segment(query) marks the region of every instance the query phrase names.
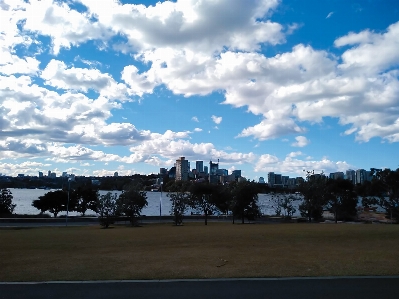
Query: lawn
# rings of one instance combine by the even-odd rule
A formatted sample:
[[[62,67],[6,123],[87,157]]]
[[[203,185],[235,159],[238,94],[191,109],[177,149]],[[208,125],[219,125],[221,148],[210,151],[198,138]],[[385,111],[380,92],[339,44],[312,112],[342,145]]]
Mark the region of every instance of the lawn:
[[[94,280],[201,278],[258,277],[323,276],[364,275],[399,275],[399,225],[371,224],[257,224],[233,225],[229,223],[210,223],[207,227],[201,223],[189,223],[178,228],[168,224],[148,224],[141,227],[129,227],[119,226],[109,229],[102,229],[98,226],[18,229],[0,229],[0,281]]]

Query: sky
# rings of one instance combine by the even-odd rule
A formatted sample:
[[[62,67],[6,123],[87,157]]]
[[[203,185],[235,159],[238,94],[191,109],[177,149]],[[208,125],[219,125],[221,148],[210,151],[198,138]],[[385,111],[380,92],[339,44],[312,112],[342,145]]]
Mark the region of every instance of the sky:
[[[243,177],[256,180],[271,171],[292,177],[303,176],[306,170],[328,173],[350,169],[399,168],[399,6],[397,0],[211,0],[146,1],[88,0],[0,0],[0,174],[14,176],[21,174],[37,176],[39,171],[65,172],[88,176],[126,175],[158,173],[160,167],[171,168],[178,157],[185,156],[195,169],[195,160],[220,161],[219,168],[231,170],[241,169]]]

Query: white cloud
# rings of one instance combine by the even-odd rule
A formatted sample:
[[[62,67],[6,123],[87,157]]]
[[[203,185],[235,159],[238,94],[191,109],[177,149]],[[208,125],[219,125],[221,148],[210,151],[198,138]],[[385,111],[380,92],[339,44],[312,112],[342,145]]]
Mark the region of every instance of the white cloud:
[[[194,116],[190,119],[195,122],[199,122],[198,118],[195,116]]]
[[[287,157],[293,157],[291,158],[295,157],[303,155],[304,154],[300,151],[296,151],[298,152],[292,152],[287,155]]]
[[[93,26],[110,29],[116,34],[121,34],[127,38],[128,44],[123,47],[127,49],[146,50],[156,48],[181,47],[209,53],[222,50],[224,46],[233,49],[248,51],[259,49],[259,45],[263,43],[277,44],[284,41],[283,25],[266,20],[260,19],[277,6],[280,1],[274,0],[250,1],[239,0],[232,2],[228,0],[214,1],[207,1],[189,0],[173,2],[169,1],[159,2],[153,6],[149,6],[129,4],[122,5],[112,0],[103,0],[100,6],[96,0],[79,0],[88,8],[91,15],[99,19]]]
[[[284,115],[286,113],[275,113],[269,112],[267,114],[268,118],[264,119],[261,123],[254,126],[245,129],[236,137],[248,137],[252,136],[257,139],[262,141],[276,138],[280,136],[295,133],[300,133],[305,131],[305,129],[300,127],[296,124],[294,120]]]
[[[217,117],[219,116],[212,115],[211,117],[213,122],[216,124],[220,124],[221,123],[223,118],[221,117]]]
[[[38,172],[43,170],[44,168],[48,168],[51,164],[44,163],[32,161],[25,161],[27,162],[17,163],[0,163],[0,169],[2,169],[2,173],[5,174],[12,176],[16,176],[19,174],[24,174],[28,175],[33,174],[38,175]]]
[[[303,147],[307,146],[310,142],[305,136],[299,136],[295,137],[296,142],[292,143],[291,146],[298,147]]]
[[[204,131],[200,128],[195,128],[194,131],[197,132],[201,132]]]
[[[348,169],[354,168],[353,166],[344,161],[339,161],[335,162],[330,160],[326,158],[319,160],[298,159],[297,156],[301,156],[296,154],[291,153],[286,156],[284,160],[281,160],[274,156],[268,155],[262,155],[256,164],[255,168],[255,172],[274,172],[290,174],[295,174],[302,177],[306,174],[304,171],[313,170],[318,173],[325,172],[323,173],[328,173],[340,171],[344,172]]]
[[[333,12],[329,12],[327,16],[326,15],[326,19],[328,19],[335,13]]]
[[[93,40],[107,37],[107,30],[102,27],[98,22],[92,22],[87,14],[81,13],[70,8],[67,3],[62,3],[49,0],[37,1],[39,0],[32,0],[24,5],[24,14],[20,17],[26,19],[23,26],[24,30],[29,31],[50,37],[52,41],[52,52],[57,56],[62,48],[70,49],[71,45],[76,46],[89,40]]]
[[[124,84],[118,83],[108,74],[103,74],[98,70],[94,69],[78,68],[72,67],[68,69],[64,62],[52,59],[42,72],[41,77],[46,80],[45,84],[62,89],[81,91],[87,93],[89,89],[93,90],[106,97],[115,99],[124,99],[125,95],[128,91],[126,86]]]
[[[252,163],[257,156],[251,152],[249,153],[242,153],[236,152],[228,153],[222,150],[217,150],[212,143],[192,143],[184,138],[188,138],[188,133],[167,131],[163,134],[151,133],[151,139],[142,141],[139,145],[130,148],[132,155],[126,158],[125,162],[131,163],[142,162],[147,160],[154,156],[158,156],[164,159],[174,160],[180,156],[184,156],[188,159],[203,160],[207,160],[211,158],[219,159],[225,163]]]

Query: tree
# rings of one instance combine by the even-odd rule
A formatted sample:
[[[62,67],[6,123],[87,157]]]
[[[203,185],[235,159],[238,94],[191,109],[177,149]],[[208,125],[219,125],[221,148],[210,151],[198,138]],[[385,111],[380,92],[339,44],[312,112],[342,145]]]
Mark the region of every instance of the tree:
[[[191,197],[190,204],[192,208],[200,211],[205,217],[205,226],[208,222],[208,216],[213,214],[217,209],[215,202],[213,200],[212,195],[215,194],[216,185],[212,185],[208,183],[204,182],[197,182],[192,185],[190,189]]]
[[[258,205],[258,193],[257,184],[253,182],[245,181],[232,184],[231,189],[231,197],[232,197],[230,210],[231,208],[233,215],[233,223],[236,216],[241,218],[242,224],[244,224],[245,217],[249,220],[253,220],[261,215],[260,209]]]
[[[170,214],[175,217],[174,218],[174,222],[176,226],[182,224],[184,214],[189,206],[190,194],[189,194],[185,192],[175,191],[177,192],[171,192],[166,195],[170,198],[171,206]]]
[[[329,210],[334,213],[335,224],[339,219],[346,220],[351,220],[356,216],[357,212],[356,208],[358,200],[357,198],[357,194],[353,191],[354,187],[351,181],[342,179],[338,179],[336,180],[328,180],[327,185],[328,193],[329,191],[328,202]]]
[[[306,180],[300,184],[298,190],[303,196],[303,200],[299,207],[300,212],[302,216],[308,218],[309,223],[313,219],[318,222],[322,217],[323,209],[327,202],[327,194],[326,190],[327,178],[323,173],[319,174],[315,174],[314,171],[308,171]]]
[[[58,213],[62,211],[66,211],[67,210],[68,198],[68,193],[64,191],[60,190],[56,190],[58,191],[52,191],[48,192],[44,195],[39,197],[39,199],[33,201],[32,206],[38,209],[43,213],[46,211],[48,211],[54,215],[54,217],[57,217]],[[72,211],[73,207],[73,205],[71,209]]]
[[[90,209],[91,210],[96,212],[97,205],[97,201],[99,196],[98,191],[96,190],[91,189],[91,185],[90,187],[83,187],[81,186],[72,192],[71,197],[71,201],[75,211],[82,214],[82,216],[85,216],[86,211]]]
[[[142,191],[142,184],[133,183],[128,186],[126,190],[121,193],[118,200],[118,208],[120,212],[129,217],[132,225],[137,225],[137,220],[140,216],[143,208],[148,205],[146,193],[145,191]]]
[[[292,194],[274,194],[273,193],[272,198],[273,207],[277,216],[284,216],[285,219],[291,219],[293,215],[296,211],[296,209],[294,206],[294,201],[299,200]]]
[[[112,195],[112,193],[108,191],[105,195],[101,195],[98,199],[97,203],[97,207],[96,209],[99,216],[100,225],[106,228],[107,228],[112,224],[115,222],[115,218],[117,215],[117,194]]]
[[[376,175],[379,180],[380,180],[383,187],[384,192],[380,195],[380,204],[386,211],[387,217],[392,220],[394,219],[399,223],[399,168],[395,170],[397,171],[393,171],[389,169],[385,169],[382,171],[378,171]]]
[[[5,188],[4,187],[1,191],[0,196],[0,216],[3,215],[11,215],[13,212],[16,206],[16,205],[12,203],[13,197],[13,196],[10,190]]]

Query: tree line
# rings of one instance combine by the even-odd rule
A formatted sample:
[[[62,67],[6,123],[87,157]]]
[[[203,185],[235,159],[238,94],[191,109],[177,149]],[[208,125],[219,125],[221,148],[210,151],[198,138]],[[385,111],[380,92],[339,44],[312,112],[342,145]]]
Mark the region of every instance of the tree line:
[[[399,221],[399,168],[395,171],[386,169],[373,173],[373,180],[362,185],[353,185],[349,180],[339,179],[335,180],[327,178],[324,174],[316,174],[312,171],[307,173],[306,180],[299,185],[295,193],[276,193],[272,195],[272,206],[276,215],[289,219],[296,212],[295,201],[300,201],[299,211],[309,222],[322,220],[324,210],[330,211],[334,216],[335,221],[342,220],[354,220],[357,214],[358,197],[362,197],[362,205],[366,208],[378,205],[385,209],[387,218]],[[224,185],[216,185],[205,182],[188,182],[177,181],[168,183],[168,196],[171,203],[170,213],[176,226],[182,224],[184,215],[190,210],[195,211],[204,216],[205,225],[207,225],[209,216],[217,212],[232,216],[233,223],[238,220],[242,223],[246,220],[253,220],[261,216],[260,208],[258,202],[258,194],[262,191],[259,184],[251,181],[239,182],[234,182]],[[125,186],[123,191],[119,196],[110,192],[100,196],[97,190],[93,190],[90,186],[80,186],[70,192],[63,190],[51,191],[33,201],[32,205],[42,213],[49,212],[56,217],[60,212],[68,210],[77,212],[84,216],[88,209],[98,213],[101,225],[108,227],[119,216],[127,216],[133,225],[137,225],[142,209],[148,205],[145,187],[139,182],[132,182]],[[15,206],[12,202],[12,195],[9,190],[2,188],[0,195],[0,215],[8,215],[13,213]]]

